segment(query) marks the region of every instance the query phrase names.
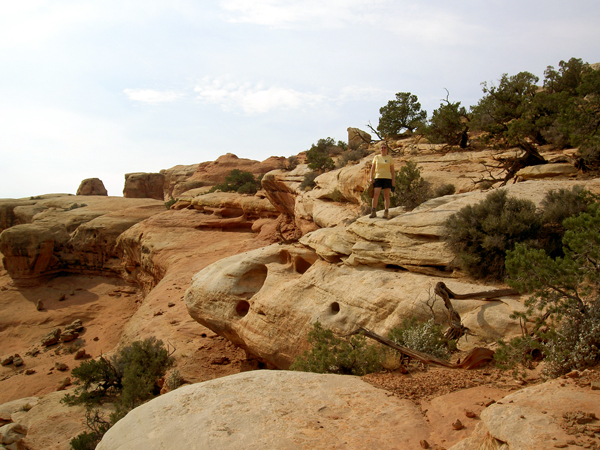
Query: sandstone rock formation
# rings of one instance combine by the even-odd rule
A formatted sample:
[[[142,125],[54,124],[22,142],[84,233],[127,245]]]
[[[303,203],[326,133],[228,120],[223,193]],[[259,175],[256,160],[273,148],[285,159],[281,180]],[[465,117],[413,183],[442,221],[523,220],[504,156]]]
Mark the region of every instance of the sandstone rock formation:
[[[354,331],[360,325],[383,335],[409,317],[428,318],[428,309],[426,304],[433,292],[433,285],[442,279],[395,269],[360,267],[329,263],[319,258],[316,253],[301,245],[274,245],[221,260],[195,275],[185,298],[190,315],[200,323],[245,349],[249,353],[276,367],[285,369],[306,346],[306,336],[316,321],[343,334]],[[503,336],[520,332],[519,323],[509,318],[512,311],[524,309],[518,298],[506,297],[497,302],[471,300],[459,301],[455,306],[467,327],[478,336],[469,338],[469,345],[484,342],[492,342]],[[479,291],[481,286],[444,279],[450,288],[455,292],[466,293]],[[443,303],[438,300],[435,310],[440,318],[444,317]]]
[[[357,148],[361,146],[365,146],[371,142],[371,135],[364,131],[357,128],[350,127],[347,129],[348,135],[348,144],[350,148]]]
[[[401,208],[393,210],[391,220],[360,218],[360,199],[371,157],[344,168],[321,175],[314,190],[300,193],[298,187],[308,169],[304,164],[288,172],[279,169],[282,158],[248,163],[230,154],[210,163],[176,167],[161,172],[163,193],[159,200],[87,196],[50,195],[26,199],[0,201],[0,247],[5,265],[0,267],[0,355],[20,353],[31,376],[11,364],[0,367],[0,403],[24,395],[43,395],[66,386],[66,373],[53,369],[58,362],[72,368],[74,355],[65,351],[73,343],[84,346],[92,358],[151,335],[174,345],[178,369],[186,380],[196,382],[241,371],[245,355],[222,335],[268,365],[285,368],[306,346],[306,334],[316,320],[343,333],[361,325],[383,334],[409,316],[428,317],[427,301],[436,282],[443,280],[454,292],[467,293],[489,288],[462,278],[452,267],[452,257],[444,247],[441,225],[449,214],[486,196],[472,182],[487,172],[481,163],[490,161],[491,151],[439,154],[434,146],[400,139],[394,153],[398,169],[408,157],[417,161],[425,178],[434,184],[453,183],[460,194],[432,200],[408,214]],[[464,349],[521,331],[517,323],[509,318],[510,313],[523,307],[520,297],[505,297],[493,303],[467,299],[454,304],[465,323],[477,336],[459,344]],[[197,191],[222,180],[234,168],[265,174],[262,193],[251,197],[225,193],[197,196]],[[539,204],[546,190],[583,184],[558,173],[552,181],[533,181],[507,186],[511,194],[529,198]],[[63,328],[81,317],[86,327],[69,344],[59,342],[48,351],[37,344],[52,328]],[[46,409],[46,424],[21,423],[29,429],[25,440],[41,438],[31,449],[41,450],[53,437],[50,427],[53,411]],[[78,424],[61,429],[66,440],[83,431],[81,410],[71,419]],[[304,234],[299,243],[264,247],[275,240],[277,228],[288,243]],[[180,198],[174,209],[166,211],[162,199]],[[65,272],[40,286],[22,287],[26,281],[37,282]],[[598,180],[585,180],[586,188],[600,192]],[[35,311],[35,302],[43,297],[44,311]],[[470,432],[470,424],[462,417],[464,428],[455,433]],[[104,278],[97,275],[117,275],[125,279]],[[444,315],[440,301],[433,310]],[[67,440],[55,448],[68,449]],[[193,286],[184,294],[193,276]]]
[[[125,175],[125,183],[123,191],[123,196],[126,198],[149,198],[159,200],[164,200],[164,191],[165,175],[161,173],[130,173]]]
[[[207,185],[201,180],[196,180],[188,181],[189,178],[195,173],[198,168],[199,164],[195,164],[191,165],[181,165],[175,166],[169,169],[164,169],[159,172],[164,175],[164,183],[163,187],[164,191],[164,199],[168,200],[179,197],[182,193],[195,188],[201,187]]]
[[[131,199],[95,196],[84,197],[70,196],[60,196],[18,203],[5,202],[5,211],[15,218],[11,221],[14,225],[4,230],[0,235],[0,251],[3,255],[4,266],[14,281],[20,283],[35,281],[41,277],[64,272],[72,272],[79,273],[89,271],[94,273],[117,274],[121,271],[121,259],[115,248],[116,240],[119,235],[134,224],[164,210],[164,203],[149,199]]]
[[[217,160],[186,166],[177,166],[159,172],[165,176],[164,185],[164,199],[166,200],[182,198],[188,191],[207,186],[212,186],[223,182],[233,169],[249,172],[256,176],[264,174],[268,172],[285,166],[287,160],[283,157],[271,157],[261,162],[243,158],[238,158],[235,154],[228,153],[217,158]]]
[[[271,157],[261,162],[238,157],[230,152],[221,156],[214,161],[199,164],[195,173],[190,180],[201,180],[210,185],[221,184],[233,169],[238,169],[241,171],[250,172],[256,176],[283,167],[286,161],[285,157]]]
[[[280,371],[252,371],[177,389],[151,401],[135,409],[108,431],[96,450],[149,450],[167,448],[192,448],[201,441],[203,448],[220,449],[242,448],[247,449],[326,449],[337,448],[354,449],[375,448],[382,449],[419,447],[419,441],[428,438],[430,428],[417,407],[410,401],[387,396],[385,392],[354,377]]]
[[[481,413],[481,420],[471,436],[451,447],[450,450],[468,450],[482,448],[495,448],[541,450],[553,448],[591,447],[598,444],[598,439],[594,439],[594,430],[598,429],[600,414],[600,393],[576,386],[575,383],[562,380],[555,380],[520,390],[491,405]],[[575,420],[578,414],[590,420]],[[585,424],[591,425],[587,433]],[[570,416],[574,423],[569,423]]]
[[[96,178],[89,178],[82,181],[77,191],[76,195],[81,196],[87,196],[94,195],[107,196],[108,194],[106,189],[103,183],[100,179]]]
[[[274,245],[219,261],[196,275],[186,295],[186,304],[192,317],[264,361],[280,368],[287,368],[305,345],[305,337],[316,320],[343,333],[354,331],[357,326],[363,326],[383,335],[406,318],[413,316],[427,318],[426,302],[431,297],[434,284],[443,279],[454,292],[469,293],[482,289],[477,284],[447,280],[454,275],[451,265],[454,257],[446,248],[443,238],[443,223],[453,213],[465,206],[482,200],[486,193],[475,192],[434,199],[409,213],[403,213],[402,209],[392,210],[392,220],[360,218],[350,226],[321,229],[306,235],[300,240],[301,245]],[[497,302],[461,301],[455,305],[465,324],[476,336],[460,344],[469,347],[479,343],[491,343],[499,338],[520,332],[519,324],[508,316],[524,307],[518,298],[504,298]],[[525,182],[506,187],[510,195],[529,199],[539,204],[548,190],[572,186],[574,182]],[[600,182],[590,182],[585,186],[594,191],[600,190]],[[436,313],[442,318],[444,313],[440,302]]]

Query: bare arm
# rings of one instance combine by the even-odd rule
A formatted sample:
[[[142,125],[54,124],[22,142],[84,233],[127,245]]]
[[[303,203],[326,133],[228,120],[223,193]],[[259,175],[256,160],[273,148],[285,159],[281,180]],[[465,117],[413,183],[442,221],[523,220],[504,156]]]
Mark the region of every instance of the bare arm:
[[[396,179],[395,181],[396,176],[395,169],[394,170],[394,165],[393,160],[390,165],[390,169],[392,177],[392,186],[395,186]]]
[[[373,162],[371,169],[370,178],[370,182],[372,183],[374,179],[375,173],[375,162]]]

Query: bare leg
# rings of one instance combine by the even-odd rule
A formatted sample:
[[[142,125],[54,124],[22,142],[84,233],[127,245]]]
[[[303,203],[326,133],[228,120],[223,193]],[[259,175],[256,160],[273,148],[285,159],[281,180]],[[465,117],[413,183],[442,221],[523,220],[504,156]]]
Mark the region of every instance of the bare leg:
[[[385,210],[388,210],[390,206],[390,195],[391,189],[384,189],[384,198]]]
[[[384,203],[385,205],[384,218],[387,219],[389,218],[390,195],[390,193],[391,189],[384,189]]]
[[[372,205],[372,209],[370,217],[376,217],[376,214],[377,206],[381,189],[379,186],[378,188],[374,188],[373,194]]]

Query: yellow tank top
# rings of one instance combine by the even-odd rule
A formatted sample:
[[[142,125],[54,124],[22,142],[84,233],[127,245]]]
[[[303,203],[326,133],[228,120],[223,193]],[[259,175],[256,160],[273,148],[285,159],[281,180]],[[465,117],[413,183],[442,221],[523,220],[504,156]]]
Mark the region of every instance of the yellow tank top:
[[[394,159],[389,155],[384,156],[380,155],[376,155],[373,160],[373,164],[375,167],[375,178],[383,178],[392,179],[391,169],[391,165]]]

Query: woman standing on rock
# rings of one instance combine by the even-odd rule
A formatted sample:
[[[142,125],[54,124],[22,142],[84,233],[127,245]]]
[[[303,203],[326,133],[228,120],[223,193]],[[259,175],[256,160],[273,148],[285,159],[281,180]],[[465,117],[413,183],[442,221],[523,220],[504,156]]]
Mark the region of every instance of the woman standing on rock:
[[[381,155],[376,155],[373,160],[370,176],[370,182],[373,183],[373,193],[372,206],[370,218],[376,218],[377,205],[381,191],[383,188],[385,209],[383,217],[389,219],[390,193],[395,184],[395,175],[393,159],[388,153],[389,149],[387,143],[383,142],[381,146]]]

